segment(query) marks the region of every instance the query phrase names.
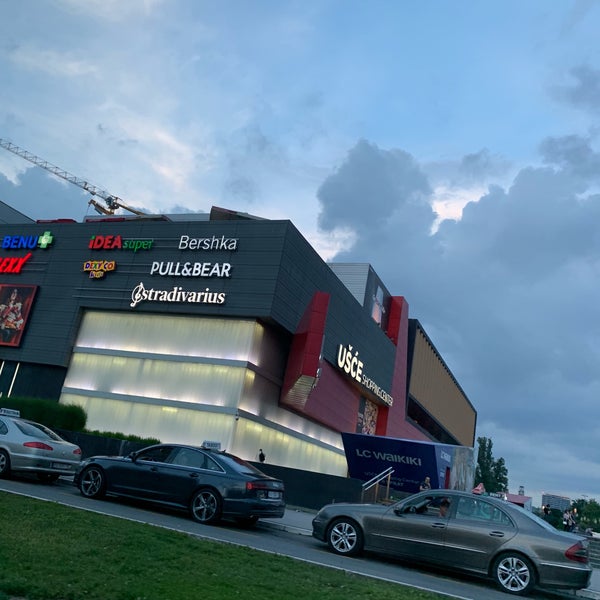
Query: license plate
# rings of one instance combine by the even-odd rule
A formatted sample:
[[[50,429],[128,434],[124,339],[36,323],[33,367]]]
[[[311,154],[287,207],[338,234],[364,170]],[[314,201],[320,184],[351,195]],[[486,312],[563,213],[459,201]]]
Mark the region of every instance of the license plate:
[[[63,463],[59,463],[55,462],[50,466],[55,469],[70,469],[71,467],[71,465]]]
[[[281,496],[281,492],[273,491],[269,491],[268,494],[268,498],[273,499],[279,499]]]

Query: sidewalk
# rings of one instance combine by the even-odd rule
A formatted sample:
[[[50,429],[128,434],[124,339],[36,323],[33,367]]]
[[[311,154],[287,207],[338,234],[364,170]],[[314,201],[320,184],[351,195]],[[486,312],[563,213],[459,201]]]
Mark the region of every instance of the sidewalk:
[[[279,519],[260,519],[257,524],[260,525],[302,535],[312,536],[312,521],[317,511],[311,511],[307,509],[287,507],[283,518]]]
[[[259,526],[277,529],[301,535],[312,536],[312,520],[316,512],[300,508],[288,507],[285,511],[284,517],[280,519],[262,519],[258,521]],[[589,588],[575,592],[559,592],[557,595],[564,598],[583,598],[595,600],[600,600],[600,569],[593,569],[592,576]]]

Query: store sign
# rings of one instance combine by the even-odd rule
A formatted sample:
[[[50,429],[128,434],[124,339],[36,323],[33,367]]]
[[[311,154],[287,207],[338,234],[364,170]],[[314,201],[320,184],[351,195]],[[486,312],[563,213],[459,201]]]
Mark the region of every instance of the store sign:
[[[106,273],[114,271],[116,268],[116,261],[94,260],[89,260],[84,263],[83,268],[84,272],[89,272],[89,277],[92,279],[100,279],[104,277]]]
[[[19,274],[22,268],[27,261],[31,258],[32,254],[31,251],[22,257],[0,258],[0,273],[13,274]]]
[[[127,250],[135,252],[139,250],[151,250],[154,240],[152,239],[125,239],[120,235],[96,235],[92,236],[88,244],[88,249],[99,250],[112,250],[116,249],[121,250]]]
[[[390,407],[393,403],[393,397],[371,379],[364,373],[364,363],[358,357],[358,351],[353,351],[353,346],[349,345],[346,347],[341,344],[338,346],[337,365],[344,373],[349,375],[367,389],[372,392],[380,399]]]
[[[408,493],[418,492],[420,484],[426,477],[430,477],[432,488],[447,488],[463,490],[471,490],[474,472],[473,449],[435,443],[373,435],[341,433],[350,477],[366,481],[391,468],[389,483],[391,488]]]
[[[26,236],[22,235],[6,236],[2,237],[2,249],[6,250],[11,249],[45,249],[52,244],[54,238],[49,230],[40,235],[30,235]]]
[[[199,277],[220,277],[218,278],[230,277],[231,263],[187,262],[183,263],[177,262],[173,262],[153,261],[150,272],[151,275],[168,276]]]
[[[215,251],[233,251],[237,250],[238,242],[238,238],[230,238],[213,236],[210,238],[190,238],[190,236],[184,235],[180,237],[178,249],[183,250],[192,250]]]
[[[208,287],[203,291],[194,291],[184,290],[180,285],[167,290],[151,288],[146,288],[142,282],[132,290],[130,307],[134,308],[142,302],[180,303],[195,304],[224,304],[226,299],[226,293],[222,292],[211,292]]]

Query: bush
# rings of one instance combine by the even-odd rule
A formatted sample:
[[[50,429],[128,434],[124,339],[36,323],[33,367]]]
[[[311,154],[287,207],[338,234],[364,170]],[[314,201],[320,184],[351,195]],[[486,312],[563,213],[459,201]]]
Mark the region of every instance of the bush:
[[[54,400],[35,398],[24,398],[12,397],[0,399],[0,407],[19,410],[22,418],[38,422],[52,429],[86,433],[97,436],[142,443],[146,445],[160,444],[160,440],[153,438],[143,438],[137,435],[111,432],[90,431],[85,429],[87,414],[82,407],[75,405],[63,405]]]
[[[64,405],[52,400],[37,398],[25,398],[12,397],[0,399],[0,407],[19,410],[21,417],[27,419],[41,423],[52,429],[65,429],[73,431],[82,431],[85,427],[87,419],[87,415],[82,407],[74,405]]]
[[[100,431],[96,430],[92,431],[87,430],[84,432],[90,435],[94,435],[100,437],[110,438],[134,442],[143,444],[148,446],[161,443],[160,439],[152,438],[144,438],[137,435],[131,434],[125,434],[118,432],[112,432]]]

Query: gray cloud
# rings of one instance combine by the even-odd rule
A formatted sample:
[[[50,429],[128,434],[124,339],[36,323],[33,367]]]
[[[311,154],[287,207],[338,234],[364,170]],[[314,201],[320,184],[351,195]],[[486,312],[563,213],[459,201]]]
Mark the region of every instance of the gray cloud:
[[[570,173],[588,180],[594,180],[600,178],[600,154],[594,151],[591,145],[591,140],[578,135],[570,135],[561,137],[551,137],[544,140],[540,146],[540,150],[544,160],[548,164],[556,165]]]
[[[597,114],[600,110],[600,70],[586,65],[582,65],[571,69],[570,74],[572,80],[569,84],[555,87],[555,91],[559,98],[569,103],[578,108],[586,110]]]
[[[557,455],[579,435],[592,445],[600,442],[600,434],[593,423],[576,417],[588,414],[600,388],[600,311],[596,282],[600,273],[600,196],[593,194],[581,176],[573,172],[572,163],[581,152],[589,168],[595,157],[582,139],[548,141],[543,145],[544,157],[553,167],[521,169],[507,189],[494,185],[478,202],[467,204],[461,221],[444,221],[436,233],[431,236],[422,213],[398,215],[398,207],[406,194],[388,193],[380,203],[359,202],[365,191],[380,188],[383,168],[395,168],[386,153],[362,141],[358,151],[328,180],[331,185],[321,197],[323,211],[320,222],[330,228],[352,225],[357,236],[354,246],[333,260],[371,262],[390,290],[407,298],[411,316],[421,321],[479,412],[479,435],[510,431],[511,440],[494,439],[496,455],[505,457],[511,478],[511,465],[519,473],[528,472],[527,481],[511,479],[511,487],[524,483],[537,490],[550,488],[558,475],[552,465],[535,465],[535,449],[529,446],[530,457],[521,455],[526,440],[537,438]],[[429,188],[418,164],[403,152],[392,153],[400,158],[398,176],[409,172],[408,189],[422,194]],[[463,165],[486,167],[485,154],[463,160]],[[590,480],[590,492],[600,492],[600,468]],[[376,241],[365,223],[379,226]],[[568,473],[561,473],[562,485],[568,485]],[[565,411],[578,423],[565,422]],[[383,217],[376,220],[370,214],[374,209]],[[364,181],[356,188],[358,173]],[[358,160],[365,152],[371,160]],[[523,447],[512,442],[520,437]]]
[[[405,215],[413,227],[422,227],[425,232],[434,220],[434,214],[426,200],[431,192],[426,176],[411,155],[401,150],[384,150],[362,139],[349,151],[346,161],[322,183],[317,193],[322,209],[319,215],[318,224],[323,230],[332,230],[337,227],[348,227],[369,236],[386,227],[389,220],[399,213]]]

